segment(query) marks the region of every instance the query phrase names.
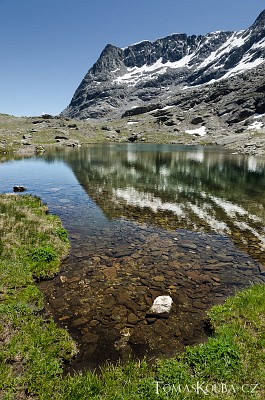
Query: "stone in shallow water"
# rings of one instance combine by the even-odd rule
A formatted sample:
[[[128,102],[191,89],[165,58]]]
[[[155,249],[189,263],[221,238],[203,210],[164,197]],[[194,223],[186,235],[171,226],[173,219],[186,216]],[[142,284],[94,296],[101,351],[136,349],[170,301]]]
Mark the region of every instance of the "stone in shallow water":
[[[24,186],[14,186],[13,189],[14,192],[23,192],[27,190],[28,189]]]
[[[171,308],[173,301],[171,297],[169,296],[158,296],[154,301],[152,306],[147,314],[147,317],[168,318]]]
[[[128,316],[127,321],[128,319],[128,323],[133,325],[138,323],[139,322],[139,318],[133,313],[130,313]]]

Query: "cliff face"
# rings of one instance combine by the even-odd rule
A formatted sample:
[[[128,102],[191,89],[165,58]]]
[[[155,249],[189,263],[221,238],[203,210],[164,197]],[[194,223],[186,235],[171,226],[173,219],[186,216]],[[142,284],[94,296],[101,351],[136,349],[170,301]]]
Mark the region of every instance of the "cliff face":
[[[182,99],[185,94],[190,97],[194,96],[193,88],[204,88],[224,82],[235,75],[249,76],[249,70],[257,76],[264,69],[265,53],[265,9],[250,28],[237,32],[225,32],[219,31],[200,36],[181,34],[174,34],[157,40],[153,42],[145,41],[132,45],[122,49],[109,44],[105,47],[98,60],[87,73],[74,95],[70,105],[62,112],[63,116],[82,119],[121,115],[135,107],[156,103],[163,105],[169,104],[171,100],[176,102],[178,98]],[[229,90],[222,93],[224,97],[235,89],[230,85]]]

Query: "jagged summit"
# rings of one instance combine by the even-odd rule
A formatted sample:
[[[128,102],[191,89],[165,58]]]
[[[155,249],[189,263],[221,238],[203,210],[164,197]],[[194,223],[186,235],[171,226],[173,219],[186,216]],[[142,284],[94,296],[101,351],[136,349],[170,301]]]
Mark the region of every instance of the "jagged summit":
[[[256,26],[260,26],[264,28],[265,18],[265,10],[263,10],[259,15],[252,26],[253,27],[255,28]]]
[[[118,115],[131,108],[152,102],[165,102],[165,100],[182,92],[184,88],[197,87],[204,84],[211,84],[246,72],[264,63],[265,59],[265,9],[249,29],[236,32],[227,32],[219,31],[201,35],[174,34],[152,41],[145,40],[122,49],[111,44],[106,45],[98,60],[88,72],[76,91],[70,104],[62,113],[63,116],[79,118],[97,118],[109,115]]]

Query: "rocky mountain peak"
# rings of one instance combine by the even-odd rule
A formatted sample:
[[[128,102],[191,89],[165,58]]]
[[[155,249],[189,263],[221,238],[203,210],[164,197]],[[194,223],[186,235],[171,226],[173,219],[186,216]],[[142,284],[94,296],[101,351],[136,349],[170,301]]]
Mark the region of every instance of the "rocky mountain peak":
[[[93,74],[100,74],[113,69],[117,68],[120,64],[119,60],[122,58],[122,49],[119,48],[111,44],[107,44],[103,51],[102,52],[98,60],[94,65],[92,69]]]
[[[122,49],[111,44],[106,45],[98,60],[88,72],[81,83],[67,109],[63,111],[62,116],[78,118],[96,118],[121,115],[133,107],[141,107],[150,103],[159,103],[170,102],[170,99],[182,94],[184,89],[214,83],[225,80],[237,75],[243,74],[252,69],[264,64],[265,58],[265,9],[250,28],[238,32],[226,31],[211,32],[205,35],[188,35],[184,33],[177,33],[152,41],[145,40]]]
[[[259,15],[252,26],[254,29],[257,26],[261,26],[263,29],[265,26],[265,10],[263,10]]]

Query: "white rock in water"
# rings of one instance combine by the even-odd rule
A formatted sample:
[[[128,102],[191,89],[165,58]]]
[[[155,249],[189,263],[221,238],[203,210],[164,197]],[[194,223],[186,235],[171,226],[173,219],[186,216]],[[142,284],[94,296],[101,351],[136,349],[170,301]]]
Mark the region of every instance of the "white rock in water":
[[[171,297],[169,296],[159,296],[154,300],[153,304],[150,309],[150,312],[157,314],[168,313],[170,312],[173,301]]]

